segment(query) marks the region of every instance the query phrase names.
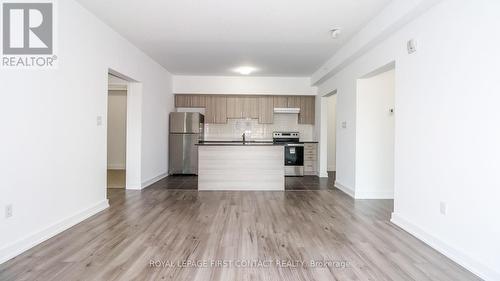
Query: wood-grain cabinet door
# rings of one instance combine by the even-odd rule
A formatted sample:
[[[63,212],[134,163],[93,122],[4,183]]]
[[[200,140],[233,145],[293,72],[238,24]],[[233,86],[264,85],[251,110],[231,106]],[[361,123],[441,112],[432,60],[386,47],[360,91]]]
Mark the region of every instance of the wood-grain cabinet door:
[[[196,108],[201,108],[205,107],[205,96],[203,95],[180,94],[179,94],[175,94],[175,107]]]
[[[288,106],[288,100],[287,96],[273,96],[273,103],[275,108],[287,108]]]
[[[227,123],[227,101],[225,96],[207,96],[205,99],[206,104],[205,115],[205,123],[220,124]]]
[[[205,123],[211,124],[215,123],[215,100],[211,97],[213,96],[207,96],[205,99],[205,120],[204,118]]]
[[[191,95],[191,97],[190,101],[191,107],[202,108],[206,107],[205,106],[205,96],[203,95]]]
[[[215,122],[213,123],[219,124],[223,124],[227,123],[227,98],[224,96],[216,96],[214,97],[215,111]]]
[[[175,97],[175,107],[189,107],[188,105],[189,95],[176,94]]]
[[[290,108],[300,108],[301,102],[302,97],[300,96],[289,96],[287,100],[287,107]]]
[[[227,96],[227,118],[234,118],[238,119],[243,118],[251,118],[255,119],[259,118],[258,102],[257,97],[241,96]]]
[[[242,97],[232,96],[228,96],[227,99],[227,118],[235,118],[240,119],[238,118],[243,118],[244,105],[244,101]]]
[[[258,98],[259,118],[259,123],[264,124],[272,124],[274,121],[274,98],[271,96],[263,96]]]
[[[246,118],[250,118],[255,119],[259,118],[258,99],[255,97],[244,97],[243,100],[243,105],[244,103],[243,110],[243,117]]]
[[[299,102],[300,111],[299,116],[299,124],[315,124],[315,97],[313,96],[301,96]]]

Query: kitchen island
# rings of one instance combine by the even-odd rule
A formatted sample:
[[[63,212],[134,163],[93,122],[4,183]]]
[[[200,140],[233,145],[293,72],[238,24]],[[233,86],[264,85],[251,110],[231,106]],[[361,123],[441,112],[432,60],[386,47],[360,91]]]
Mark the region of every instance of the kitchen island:
[[[284,177],[284,150],[282,145],[277,145],[270,142],[203,142],[198,144],[198,190],[230,190],[235,191],[268,190],[283,191],[285,186]]]

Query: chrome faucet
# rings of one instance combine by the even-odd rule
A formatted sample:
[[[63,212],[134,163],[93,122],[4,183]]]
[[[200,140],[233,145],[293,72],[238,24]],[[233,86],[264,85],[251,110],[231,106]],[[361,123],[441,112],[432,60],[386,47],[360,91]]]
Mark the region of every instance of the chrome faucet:
[[[244,132],[242,135],[243,144],[244,143],[246,142],[246,137]]]

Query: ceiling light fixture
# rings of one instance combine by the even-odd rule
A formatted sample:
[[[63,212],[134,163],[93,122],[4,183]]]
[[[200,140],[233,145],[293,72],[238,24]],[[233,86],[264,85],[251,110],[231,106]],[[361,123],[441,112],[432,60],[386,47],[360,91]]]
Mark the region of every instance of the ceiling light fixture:
[[[257,68],[249,66],[242,66],[234,69],[234,71],[242,75],[248,75],[258,70]]]
[[[334,28],[330,30],[330,34],[333,39],[335,39],[340,35],[341,31],[341,29],[339,28]]]

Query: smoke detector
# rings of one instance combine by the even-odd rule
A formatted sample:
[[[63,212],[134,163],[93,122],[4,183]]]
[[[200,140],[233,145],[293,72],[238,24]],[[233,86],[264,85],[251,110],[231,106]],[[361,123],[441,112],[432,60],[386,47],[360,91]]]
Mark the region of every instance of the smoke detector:
[[[341,29],[339,28],[334,28],[330,30],[330,34],[333,39],[335,39],[340,35],[341,31]]]

